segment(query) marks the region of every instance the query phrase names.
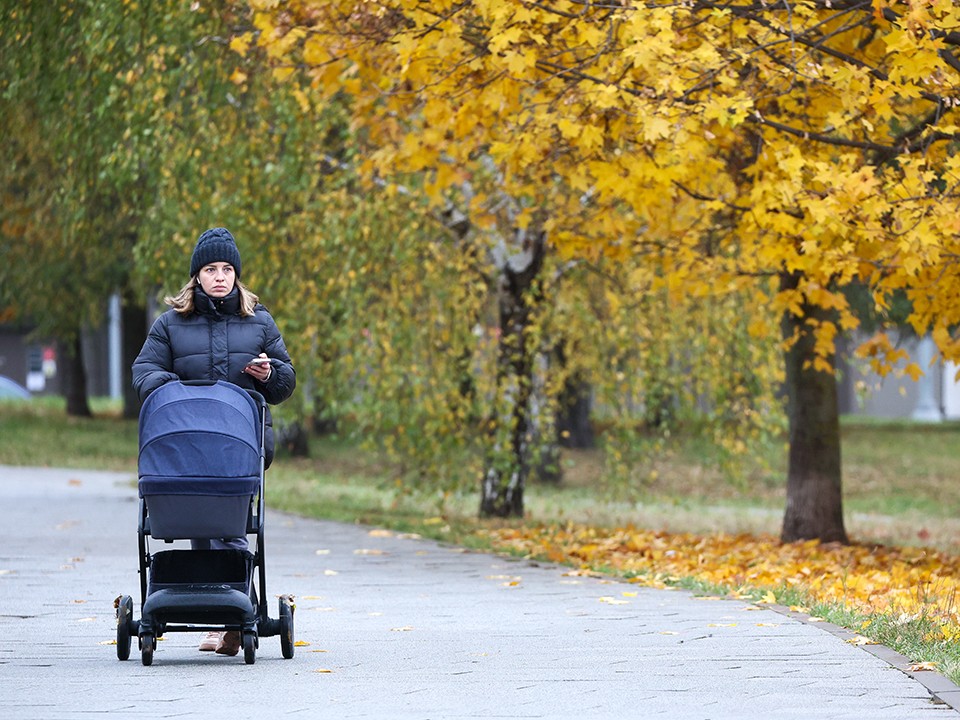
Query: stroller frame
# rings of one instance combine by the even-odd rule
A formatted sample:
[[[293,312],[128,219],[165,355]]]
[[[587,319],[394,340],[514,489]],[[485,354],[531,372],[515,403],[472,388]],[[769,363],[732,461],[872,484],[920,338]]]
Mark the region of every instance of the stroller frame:
[[[257,536],[254,552],[239,549],[150,551],[149,538],[157,537],[168,543],[191,537],[175,522],[155,533],[161,516],[151,518],[147,497],[141,488],[138,529],[140,597],[140,620],[133,618],[133,598],[122,594],[114,601],[117,623],[117,655],[119,660],[128,660],[133,637],[137,637],[143,666],[151,666],[157,641],[165,632],[240,631],[244,662],[254,664],[260,637],[280,636],[282,657],[289,660],[294,654],[293,598],[289,595],[279,595],[279,618],[270,618],[267,606],[264,531],[264,443],[266,404],[261,394],[221,381],[180,381],[183,386],[226,385],[252,399],[259,415],[259,475],[255,492],[248,500],[240,496],[234,500],[247,504],[245,508],[234,502],[233,507],[246,514],[245,533]],[[214,509],[217,499],[198,496],[190,499],[199,513]]]

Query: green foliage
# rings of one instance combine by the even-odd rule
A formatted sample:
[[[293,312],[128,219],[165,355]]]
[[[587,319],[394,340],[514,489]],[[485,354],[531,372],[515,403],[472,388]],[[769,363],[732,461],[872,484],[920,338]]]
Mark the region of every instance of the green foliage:
[[[43,331],[69,341],[83,324],[99,321],[107,295],[124,286],[132,268],[131,251],[145,186],[135,163],[119,161],[130,154],[128,115],[131,99],[122,75],[145,49],[143,30],[144,12],[133,3],[81,2],[25,2],[0,16],[0,115],[5,141],[0,152],[0,173],[3,255],[0,259],[0,286],[5,288],[3,300],[19,315],[27,317]]]

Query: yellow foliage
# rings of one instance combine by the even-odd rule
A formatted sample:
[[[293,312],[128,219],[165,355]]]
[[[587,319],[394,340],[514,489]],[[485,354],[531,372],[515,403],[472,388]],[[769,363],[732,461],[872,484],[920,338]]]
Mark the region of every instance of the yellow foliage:
[[[954,70],[942,56],[944,34],[960,28],[960,14],[952,2],[890,4],[888,11],[903,14],[893,23],[874,8],[800,2],[788,11],[766,5],[735,12],[696,2],[653,8],[630,3],[608,7],[569,2],[533,3],[516,0],[437,2],[318,0],[288,3],[249,0],[258,42],[286,76],[292,67],[304,67],[303,110],[340,95],[350,98],[352,127],[367,146],[361,154],[364,174],[388,183],[402,173],[425,173],[423,188],[435,205],[466,194],[473,223],[480,228],[513,231],[498,203],[506,197],[540,210],[559,258],[645,265],[657,286],[694,297],[714,296],[788,272],[805,278],[797,290],[769,294],[776,309],[801,317],[814,308],[830,310],[837,319],[811,326],[821,359],[831,355],[837,331],[854,329],[858,321],[838,290],[854,282],[868,284],[881,306],[888,292],[905,290],[914,307],[910,320],[917,329],[960,326],[960,272],[954,267],[960,226],[960,159],[947,145],[955,124],[942,109],[952,103]],[[745,307],[753,333],[776,328],[762,317],[768,308]],[[945,357],[960,357],[960,344],[945,329],[935,335]],[[896,354],[875,346],[878,367],[889,367]],[[242,55],[254,35],[243,33],[230,43]]]

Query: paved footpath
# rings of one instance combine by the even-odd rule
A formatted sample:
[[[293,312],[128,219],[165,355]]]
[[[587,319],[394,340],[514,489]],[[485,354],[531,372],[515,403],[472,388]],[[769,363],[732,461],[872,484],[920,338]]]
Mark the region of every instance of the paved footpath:
[[[733,600],[702,600],[684,592],[637,588],[626,583],[570,575],[562,568],[505,559],[366,528],[267,513],[267,593],[296,595],[296,656],[284,661],[277,638],[263,638],[254,664],[195,650],[199,634],[170,633],[158,645],[153,666],[143,667],[135,644],[128,662],[116,659],[113,599],[121,594],[133,595],[139,619],[136,535],[137,500],[129,477],[110,473],[0,467],[0,719],[151,718],[376,718],[380,719],[543,718],[797,719],[920,720],[955,718],[960,690],[935,673],[908,674],[890,664],[904,660],[883,648],[854,646],[837,630],[829,631],[798,616]]]

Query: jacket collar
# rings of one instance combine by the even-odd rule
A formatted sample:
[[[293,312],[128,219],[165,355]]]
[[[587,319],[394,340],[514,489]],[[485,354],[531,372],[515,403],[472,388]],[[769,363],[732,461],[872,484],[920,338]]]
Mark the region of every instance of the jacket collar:
[[[235,287],[230,293],[222,298],[214,298],[206,294],[200,286],[194,287],[194,305],[197,312],[201,314],[210,315],[234,315],[239,314],[240,306],[240,297],[238,288]]]

